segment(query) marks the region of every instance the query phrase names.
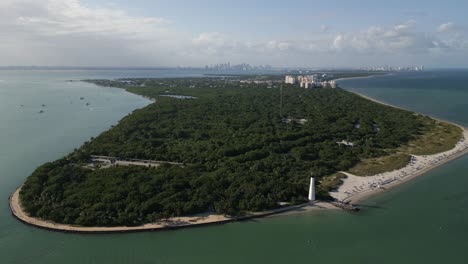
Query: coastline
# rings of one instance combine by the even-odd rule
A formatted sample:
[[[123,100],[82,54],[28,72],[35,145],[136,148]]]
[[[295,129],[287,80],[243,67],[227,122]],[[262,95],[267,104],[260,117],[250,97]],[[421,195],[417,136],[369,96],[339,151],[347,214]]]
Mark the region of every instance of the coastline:
[[[336,193],[331,193],[333,197],[342,202],[356,205],[360,202],[366,199],[391,189],[395,188],[429,172],[434,169],[468,154],[468,144],[464,143],[463,149],[451,150],[441,153],[424,157],[424,156],[412,156],[416,158],[416,162],[422,162],[425,166],[415,170],[415,166],[409,164],[404,168],[371,176],[357,176],[344,172],[348,177],[340,187]],[[379,181],[382,182],[388,181],[388,183],[382,184],[380,188],[376,187],[365,188],[352,194],[352,191],[369,183],[376,185]],[[468,138],[468,130],[464,129],[464,133],[465,143]]]
[[[462,139],[451,150],[433,155],[428,155],[422,156],[412,155],[414,163],[409,164],[403,168],[397,170],[369,176],[356,176],[346,172],[341,172],[348,176],[336,192],[332,192],[331,196],[341,202],[357,205],[357,203],[390,189],[394,188],[410,181],[440,166],[464,156],[468,153],[468,129],[461,125],[445,120],[429,116],[431,118],[438,121],[454,125],[462,129],[463,133]],[[390,104],[354,91],[345,89],[345,90],[368,100],[390,107],[407,111],[411,111],[410,110]],[[342,80],[354,79],[356,78],[343,78]],[[360,78],[370,78],[368,77],[357,77]]]
[[[236,218],[213,214],[202,214],[191,216],[170,218],[153,223],[132,227],[123,226],[115,227],[87,227],[66,225],[31,217],[24,212],[20,204],[19,195],[21,188],[20,186],[9,198],[10,209],[13,216],[23,223],[39,228],[54,231],[71,233],[95,234],[158,231],[197,227],[222,224],[239,221],[245,221],[257,218],[268,217],[278,215],[307,212],[321,210],[337,210],[338,208],[331,203],[318,201],[317,202],[291,206],[263,212],[250,213],[245,216]],[[336,192],[330,194],[340,202],[354,204],[392,188],[396,187],[426,173],[434,168],[458,158],[468,153],[468,130],[460,125],[431,117],[437,120],[455,125],[462,128],[464,133],[464,141],[465,147],[461,150],[457,150],[458,143],[453,149],[443,153],[432,155],[428,158],[434,158],[444,157],[435,163],[431,163],[413,173],[399,179],[383,185],[386,188],[374,188],[366,189],[350,195],[344,193],[350,189],[357,187],[353,182],[349,183],[350,178],[355,177],[363,181],[376,180],[383,177],[390,176],[403,170],[409,169],[408,166],[400,170],[367,177],[355,176],[345,172],[348,177]],[[409,110],[380,101],[350,90],[346,90],[374,102],[388,106],[409,111]],[[344,80],[360,78],[369,78],[381,75],[371,75],[373,76],[342,78],[336,80]],[[144,97],[154,102],[157,100]],[[335,197],[340,194],[344,196]]]
[[[395,74],[393,73],[387,73],[383,74],[372,74],[367,76],[353,77],[349,77],[334,79],[333,80],[337,82],[340,81],[348,80],[363,79],[367,79],[382,76],[390,76]],[[348,89],[347,91],[349,91]]]
[[[337,210],[339,209],[330,203],[320,201],[292,206],[285,207],[273,210],[261,212],[251,213],[241,217],[231,217],[209,213],[183,217],[176,217],[138,226],[95,227],[86,227],[63,224],[59,224],[52,221],[48,221],[28,216],[21,206],[19,198],[19,193],[22,187],[21,185],[9,198],[9,204],[12,215],[20,221],[28,225],[42,229],[59,232],[68,233],[95,234],[126,233],[130,233],[156,231],[172,230],[177,229],[190,228],[224,224],[234,222],[247,221],[252,219],[269,217],[275,215],[296,213],[297,212],[305,212],[325,210]]]

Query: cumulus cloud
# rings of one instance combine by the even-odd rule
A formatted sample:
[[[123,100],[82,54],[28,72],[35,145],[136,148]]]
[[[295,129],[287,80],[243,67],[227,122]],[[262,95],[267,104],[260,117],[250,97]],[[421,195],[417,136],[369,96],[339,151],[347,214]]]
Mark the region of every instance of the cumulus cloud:
[[[151,56],[155,48],[159,47],[169,49],[170,45],[165,40],[175,41],[176,36],[165,27],[171,23],[164,18],[142,17],[134,17],[121,10],[110,7],[90,8],[84,5],[78,0],[47,0],[43,1],[27,0],[2,0],[0,4],[0,29],[2,41],[0,45],[1,50],[12,64],[96,65],[137,64],[135,58],[141,59],[141,63],[151,63],[147,57],[162,58],[167,57],[164,52]],[[146,56],[143,56],[141,48],[142,43],[146,43]]]
[[[277,41],[271,40],[273,41],[268,41],[265,45],[265,46],[267,50],[278,51],[285,51],[290,50],[293,46],[293,44],[289,42],[285,41]]]
[[[446,22],[448,23],[441,24],[437,29],[438,32],[443,32],[441,33],[452,31],[454,28],[454,23],[450,22]]]
[[[321,25],[320,30],[321,33],[325,33],[329,31],[330,29],[330,27],[326,25]]]
[[[448,22],[442,24],[437,27],[437,31],[441,36],[437,43],[443,49],[450,52],[450,51],[454,52],[458,51],[463,52],[468,52],[468,29],[465,27],[456,24],[452,22]]]
[[[124,11],[105,8],[92,9],[84,6],[77,0],[48,0],[44,6],[39,6],[39,15],[19,16],[17,20],[18,25],[35,29],[37,33],[50,36],[63,35],[92,35],[107,36],[109,35],[123,37],[144,37],[151,33],[155,27],[168,22],[162,18],[135,18],[128,15]]]
[[[271,54],[279,52],[287,52],[294,48],[294,42],[278,40],[256,41],[248,41],[236,40],[218,32],[205,32],[207,33],[202,33],[192,39],[191,43],[194,45],[190,49],[195,52],[201,52],[207,54],[214,55],[219,54],[230,55],[242,53],[248,53],[255,54],[266,53]]]
[[[238,44],[234,41],[226,38],[227,37],[217,32],[206,32],[200,34],[194,38],[192,40],[193,47],[194,51],[215,55],[216,54],[220,54],[234,50],[235,50]]]
[[[132,16],[117,5],[107,5],[99,7],[89,7],[79,0],[0,0],[0,54],[3,64],[30,65],[125,66],[149,66],[200,65],[219,62],[225,60],[263,64],[268,63],[280,65],[308,65],[312,60],[315,64],[327,62],[343,64],[366,57],[377,62],[385,59],[417,55],[423,58],[427,55],[468,54],[468,36],[463,28],[450,22],[439,25],[433,32],[419,32],[415,20],[391,26],[372,26],[365,30],[350,32],[332,32],[328,26],[324,25],[314,32],[307,34],[300,32],[283,37],[272,35],[267,39],[234,37],[224,32],[206,32],[194,34],[172,29],[173,22],[161,17]]]
[[[401,24],[390,27],[370,27],[368,30],[360,32],[339,34],[334,38],[332,48],[338,51],[365,53],[369,54],[382,53],[386,54],[393,53],[411,52],[424,53],[435,47],[433,43],[436,37],[412,30],[413,21]]]

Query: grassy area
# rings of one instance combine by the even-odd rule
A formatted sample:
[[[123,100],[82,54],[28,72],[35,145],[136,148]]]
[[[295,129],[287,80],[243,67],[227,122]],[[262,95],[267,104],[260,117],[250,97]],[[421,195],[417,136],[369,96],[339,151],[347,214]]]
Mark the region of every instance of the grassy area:
[[[462,129],[454,125],[450,124],[427,118],[425,118],[424,123],[426,132],[422,135],[418,136],[415,140],[410,141],[407,145],[400,148],[398,151],[415,155],[430,155],[439,153],[447,151],[453,148],[456,144],[462,137]]]
[[[389,155],[377,158],[363,160],[349,170],[349,173],[359,176],[368,176],[391,171],[403,168],[409,163],[411,155],[431,155],[447,151],[453,148],[462,137],[463,133],[462,129],[454,125],[436,120],[426,117],[421,117],[423,124],[423,133],[403,146],[397,149],[389,150]]]
[[[336,173],[334,174],[329,176],[323,177],[318,186],[318,193],[328,194],[330,192],[336,190],[342,185],[343,181],[347,176],[345,174],[341,173]]]
[[[369,176],[382,173],[400,169],[406,166],[410,162],[411,156],[405,153],[397,153],[377,158],[367,159],[363,160],[355,166],[349,170],[350,173],[359,176]]]

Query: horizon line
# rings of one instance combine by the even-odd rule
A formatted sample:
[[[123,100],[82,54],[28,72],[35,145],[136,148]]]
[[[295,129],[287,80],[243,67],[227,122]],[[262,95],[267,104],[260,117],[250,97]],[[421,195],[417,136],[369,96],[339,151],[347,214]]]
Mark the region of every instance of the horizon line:
[[[223,72],[262,71],[294,70],[324,70],[333,71],[346,70],[367,71],[362,69],[370,66],[366,66],[342,67],[272,67],[271,69],[245,70],[213,70],[207,69],[203,66],[53,66],[31,65],[10,65],[8,66],[0,66],[0,70],[10,70],[15,69],[22,70],[118,70],[116,69],[125,70],[199,70],[208,71]],[[435,70],[439,69],[448,70],[452,69],[455,70],[468,69],[468,67],[454,67],[440,66],[438,67],[424,67],[428,70]]]

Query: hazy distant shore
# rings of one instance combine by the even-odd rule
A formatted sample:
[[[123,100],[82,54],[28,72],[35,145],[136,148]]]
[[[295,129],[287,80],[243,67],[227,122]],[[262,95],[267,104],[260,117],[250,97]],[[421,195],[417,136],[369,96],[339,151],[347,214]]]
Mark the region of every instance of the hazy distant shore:
[[[394,73],[387,73],[383,74],[371,74],[367,76],[351,77],[347,77],[335,79],[334,81],[338,82],[339,81],[347,80],[364,79],[372,78],[380,76],[387,76],[394,75]],[[372,101],[374,101],[373,99]]]

